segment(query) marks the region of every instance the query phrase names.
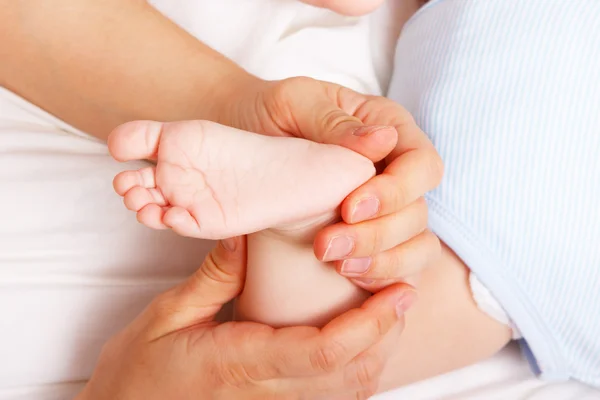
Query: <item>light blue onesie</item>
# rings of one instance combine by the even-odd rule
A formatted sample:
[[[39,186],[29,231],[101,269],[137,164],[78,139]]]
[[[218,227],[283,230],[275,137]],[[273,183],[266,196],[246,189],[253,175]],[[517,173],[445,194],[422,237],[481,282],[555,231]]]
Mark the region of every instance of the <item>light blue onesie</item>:
[[[502,305],[523,336],[523,347],[535,369],[546,379],[576,379],[600,388],[600,0],[432,0],[408,22],[398,42],[395,69],[389,96],[407,108],[434,143],[446,164],[446,175],[440,187],[428,195],[431,229],[458,254]]]

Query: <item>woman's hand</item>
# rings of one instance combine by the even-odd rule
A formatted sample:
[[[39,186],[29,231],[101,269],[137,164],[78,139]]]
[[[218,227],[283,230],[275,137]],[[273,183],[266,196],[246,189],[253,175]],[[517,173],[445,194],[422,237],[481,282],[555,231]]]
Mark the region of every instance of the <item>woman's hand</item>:
[[[257,323],[241,322],[216,323],[213,318],[223,305],[240,293],[243,287],[246,258],[245,240],[237,238],[218,245],[206,259],[198,271],[184,283],[157,297],[144,312],[123,331],[115,336],[105,345],[94,374],[77,400],[152,399],[322,399],[365,399],[375,392],[380,374],[404,322],[403,313],[414,300],[415,292],[406,285],[394,285],[372,297],[361,308],[347,312],[321,329],[305,327],[275,329]]]
[[[268,82],[256,80],[252,88],[245,88],[249,94],[229,109],[222,123],[264,134],[302,137],[317,142],[341,145],[364,155],[380,165],[382,172],[349,195],[341,207],[343,222],[327,227],[315,239],[315,253],[322,261],[335,261],[336,268],[341,274],[351,278],[360,286],[373,291],[417,273],[440,255],[440,244],[436,236],[427,230],[427,207],[422,196],[440,183],[443,172],[442,162],[431,142],[405,109],[391,100],[381,97],[363,95],[341,86],[308,78],[292,78],[282,81]]]

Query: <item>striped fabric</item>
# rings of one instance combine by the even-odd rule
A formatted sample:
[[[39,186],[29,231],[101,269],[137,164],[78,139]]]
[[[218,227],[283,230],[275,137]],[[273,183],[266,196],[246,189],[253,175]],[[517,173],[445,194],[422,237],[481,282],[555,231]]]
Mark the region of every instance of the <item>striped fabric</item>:
[[[428,195],[431,229],[457,253],[502,304],[524,337],[524,348],[536,370],[546,379],[575,379],[600,387],[600,0],[432,0],[407,23],[398,42],[394,75],[389,96],[406,107],[430,136],[444,160],[447,170],[442,186]]]

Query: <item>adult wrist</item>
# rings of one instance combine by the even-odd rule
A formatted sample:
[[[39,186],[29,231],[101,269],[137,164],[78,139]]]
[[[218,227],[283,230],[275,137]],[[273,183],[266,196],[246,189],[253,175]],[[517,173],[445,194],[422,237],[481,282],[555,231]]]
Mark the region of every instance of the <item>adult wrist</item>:
[[[231,63],[231,65],[227,65],[214,73],[218,74],[212,78],[210,83],[210,87],[205,96],[201,96],[201,104],[198,104],[200,114],[202,119],[208,120],[240,129],[244,129],[244,124],[240,123],[239,119],[240,109],[246,98],[253,97],[263,80],[251,74],[235,64]]]

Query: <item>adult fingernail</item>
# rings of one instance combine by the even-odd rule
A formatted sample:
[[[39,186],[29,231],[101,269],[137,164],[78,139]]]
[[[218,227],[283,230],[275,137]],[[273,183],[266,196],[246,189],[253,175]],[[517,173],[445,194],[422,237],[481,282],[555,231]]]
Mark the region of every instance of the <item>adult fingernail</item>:
[[[413,305],[416,299],[416,291],[412,290],[405,290],[399,297],[396,302],[396,313],[399,318],[403,316],[408,309]]]
[[[380,130],[391,128],[388,126],[381,126],[375,125],[377,126],[366,126],[360,127],[354,130],[353,133],[354,136],[366,136]]]
[[[341,267],[341,273],[344,275],[356,275],[364,273],[368,270],[370,266],[372,261],[371,257],[366,257],[362,258],[357,258],[344,260]]]
[[[380,202],[378,198],[374,197],[369,197],[361,200],[355,205],[351,215],[351,223],[355,223],[363,221],[373,217],[377,214],[380,208]]]
[[[233,252],[235,251],[237,244],[236,239],[234,238],[229,238],[227,239],[223,239],[221,242],[222,246],[228,251]]]
[[[326,249],[322,260],[326,262],[341,259],[347,256],[353,251],[354,247],[354,241],[351,237],[347,236],[334,236],[329,242]]]

